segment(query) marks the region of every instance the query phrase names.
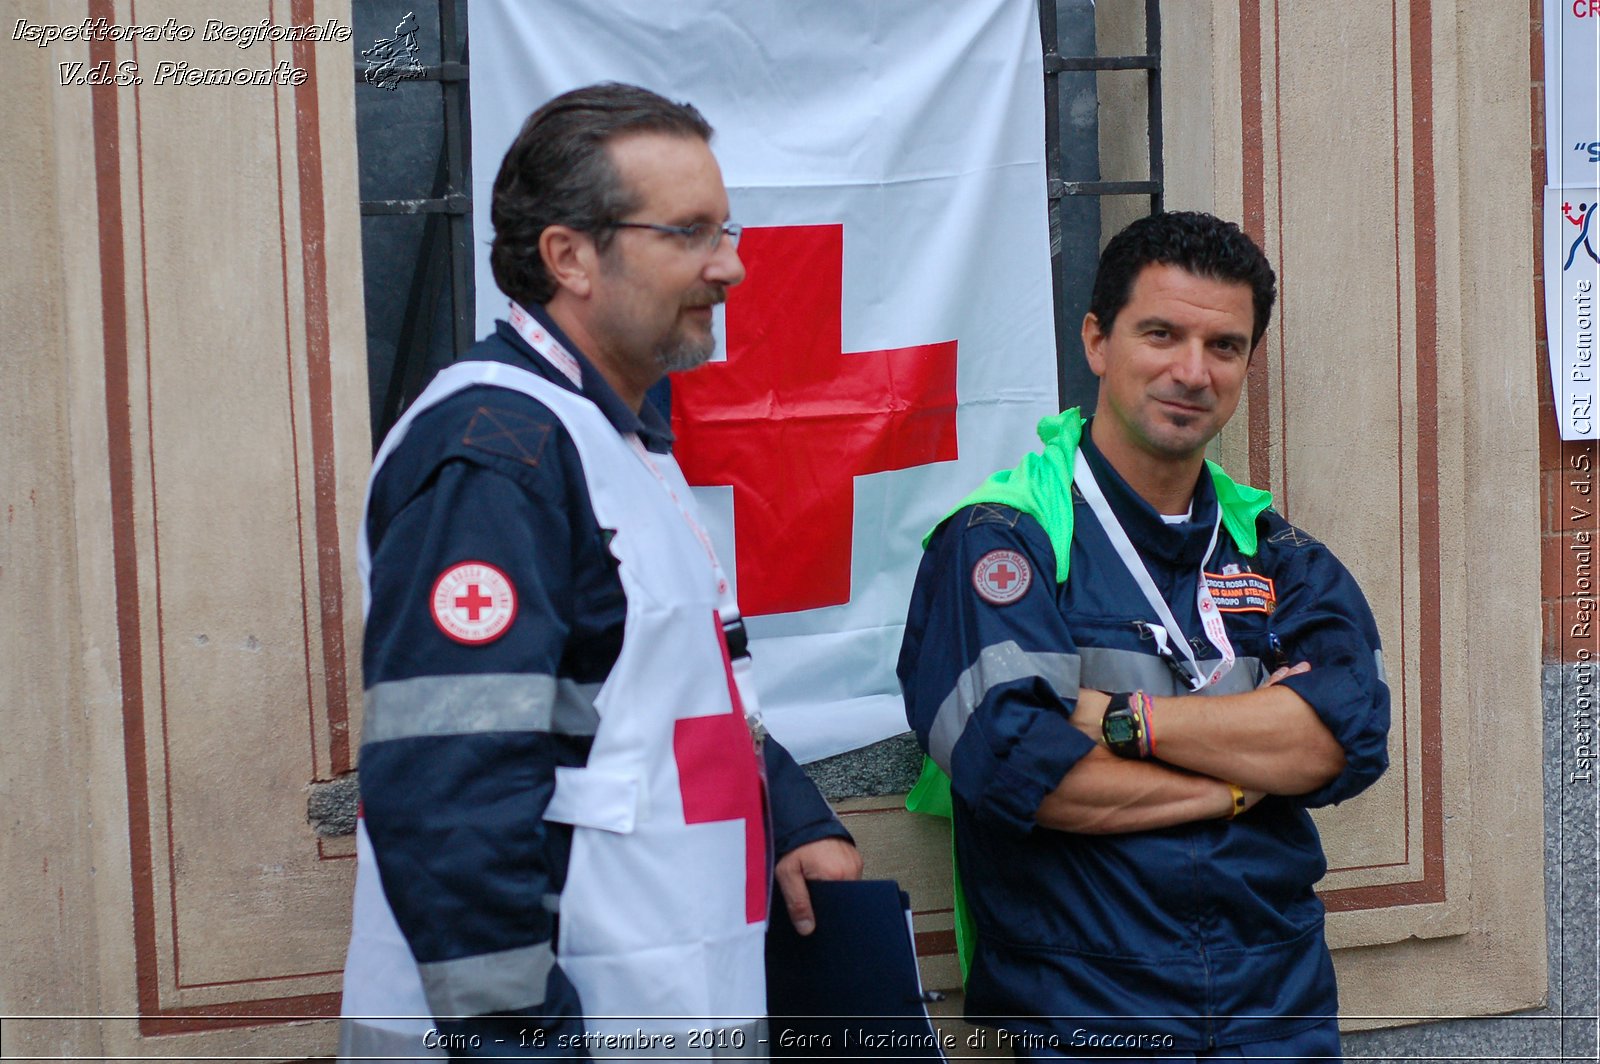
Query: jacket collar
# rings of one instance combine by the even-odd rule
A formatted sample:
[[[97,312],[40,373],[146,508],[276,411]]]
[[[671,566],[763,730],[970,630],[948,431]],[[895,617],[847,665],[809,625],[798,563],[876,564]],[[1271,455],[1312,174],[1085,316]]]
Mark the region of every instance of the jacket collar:
[[[593,402],[620,435],[637,434],[644,446],[654,453],[670,453],[674,438],[667,418],[656,404],[658,389],[652,389],[641,410],[636,412],[626,404],[584,354],[550,317],[544,306],[536,304],[524,309],[574,356],[580,367],[582,387],[577,387],[543,357],[534,351],[510,323],[503,320],[496,320],[497,333],[518,356],[518,360],[507,360]]]
[[[1203,465],[1196,482],[1188,521],[1169,525],[1153,507],[1133,490],[1093,443],[1090,430],[1092,418],[1084,427],[1079,445],[1114,513],[1131,539],[1142,552],[1150,554],[1167,563],[1182,566],[1198,566],[1204,558],[1217,517],[1217,494],[1211,477]]]

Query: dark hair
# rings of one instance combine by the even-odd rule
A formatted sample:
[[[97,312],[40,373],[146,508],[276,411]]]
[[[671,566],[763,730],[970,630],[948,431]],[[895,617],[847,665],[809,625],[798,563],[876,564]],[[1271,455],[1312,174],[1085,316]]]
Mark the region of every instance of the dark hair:
[[[593,234],[603,251],[614,234],[605,227],[638,207],[634,192],[623,185],[606,148],[611,138],[634,133],[661,133],[709,140],[713,130],[698,110],[688,103],[676,103],[641,87],[611,82],[576,89],[552,99],[530,115],[503,160],[493,187],[491,218],[495,233],[490,258],[494,279],[505,294],[525,305],[548,302],[557,286],[546,270],[539,251],[539,239],[545,228],[556,223]]]
[[[1254,307],[1253,350],[1267,330],[1276,296],[1275,274],[1262,250],[1237,225],[1202,212],[1172,212],[1149,215],[1133,222],[1112,238],[1101,255],[1088,310],[1094,315],[1102,336],[1110,334],[1115,318],[1129,300],[1134,282],[1143,268],[1152,264],[1177,266],[1197,276],[1223,282],[1246,284],[1251,289]]]

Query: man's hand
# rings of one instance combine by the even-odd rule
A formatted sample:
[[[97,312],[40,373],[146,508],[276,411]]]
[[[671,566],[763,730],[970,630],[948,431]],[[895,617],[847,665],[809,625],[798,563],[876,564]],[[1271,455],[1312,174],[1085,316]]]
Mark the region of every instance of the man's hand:
[[[1283,666],[1274,671],[1261,686],[1268,687],[1275,685],[1284,679],[1290,676],[1302,674],[1311,670],[1311,663],[1302,661],[1293,666]]]
[[[775,877],[793,925],[799,935],[809,935],[815,928],[815,920],[806,880],[853,880],[861,878],[862,860],[855,846],[842,838],[830,837],[802,845],[784,855],[776,864]]]

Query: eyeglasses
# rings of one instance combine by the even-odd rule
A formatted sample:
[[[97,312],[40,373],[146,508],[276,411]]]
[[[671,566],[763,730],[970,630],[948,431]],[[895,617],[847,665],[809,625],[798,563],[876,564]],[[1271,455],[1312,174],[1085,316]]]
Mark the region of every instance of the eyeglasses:
[[[719,224],[702,222],[687,226],[670,225],[657,223],[617,221],[606,224],[612,228],[631,228],[644,229],[676,235],[684,238],[691,248],[707,252],[715,251],[724,235],[736,249],[742,233],[742,224],[728,222]]]

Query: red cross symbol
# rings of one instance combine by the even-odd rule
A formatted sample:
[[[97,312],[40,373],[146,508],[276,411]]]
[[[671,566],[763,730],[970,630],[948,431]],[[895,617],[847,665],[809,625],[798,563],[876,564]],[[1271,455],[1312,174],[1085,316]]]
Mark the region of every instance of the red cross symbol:
[[[731,291],[726,313],[727,360],[673,378],[672,401],[678,460],[691,485],[732,485],[737,546],[738,598],[745,616],[795,611],[845,603],[849,600],[855,476],[956,459],[956,341],[896,349],[844,353],[842,339],[843,226],[835,225],[747,228],[739,247],[749,278]]]
[[[1006,590],[1012,582],[1019,578],[1019,574],[1003,562],[990,574],[990,580],[998,586],[1001,591]]]
[[[479,585],[470,583],[467,587],[467,595],[454,599],[454,605],[459,609],[464,609],[468,611],[469,621],[476,622],[480,619],[481,611],[493,604],[493,599],[482,594]]]
[[[760,923],[767,915],[767,866],[764,791],[760,766],[756,762],[752,739],[733,676],[720,618],[715,622],[732,704],[731,713],[676,719],[673,738],[685,823],[692,824],[743,819],[745,840],[746,900],[746,923]]]

